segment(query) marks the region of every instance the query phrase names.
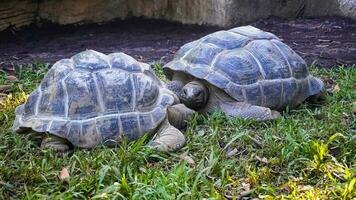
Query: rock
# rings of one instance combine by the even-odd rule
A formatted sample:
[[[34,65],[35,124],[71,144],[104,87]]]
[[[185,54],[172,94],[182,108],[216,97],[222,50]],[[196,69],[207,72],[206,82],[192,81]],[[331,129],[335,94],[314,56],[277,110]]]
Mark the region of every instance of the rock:
[[[252,1],[240,0],[152,0],[148,1],[144,0],[109,0],[105,1],[97,0],[79,0],[75,1],[71,0],[45,1],[22,0],[0,1],[0,30],[3,30],[11,26],[15,28],[33,23],[37,19],[48,21],[60,24],[87,23],[98,23],[107,22],[116,19],[124,19],[130,17],[141,17],[157,19],[163,19],[171,21],[176,21],[187,24],[204,24],[220,26],[234,26],[248,23],[257,20],[273,16],[285,18],[292,18],[302,16],[311,17],[318,16],[339,15],[356,19],[356,0],[325,0],[321,1],[313,0],[285,0],[281,1],[271,0],[256,0]]]
[[[343,16],[349,17],[355,19],[356,19],[356,1],[354,0],[338,0],[340,5],[340,9]]]
[[[13,29],[15,29],[22,26],[28,25],[34,22],[35,22],[35,18],[37,14],[37,2],[39,1],[27,0],[12,0],[10,1],[1,1],[0,4],[0,31],[12,26]]]

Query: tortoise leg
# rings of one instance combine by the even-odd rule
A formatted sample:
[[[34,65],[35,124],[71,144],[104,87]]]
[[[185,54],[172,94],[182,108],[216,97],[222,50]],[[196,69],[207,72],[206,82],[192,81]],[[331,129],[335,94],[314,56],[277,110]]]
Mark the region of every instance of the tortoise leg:
[[[177,128],[181,130],[185,128],[187,124],[187,120],[195,114],[193,113],[197,113],[194,110],[190,109],[183,104],[178,104],[168,107],[168,119],[170,124]]]
[[[310,103],[308,104],[317,105],[321,105],[326,103],[326,95],[325,91],[323,91],[319,93],[311,96],[306,99],[306,102]]]
[[[252,105],[247,103],[242,102],[238,102],[232,103],[233,102],[226,103],[222,102],[220,106],[221,110],[231,117],[239,117],[247,119],[254,119],[258,121],[261,121],[274,120],[280,117],[281,116],[279,112],[270,109],[265,107]]]
[[[65,139],[53,135],[49,135],[47,136],[46,136],[42,139],[41,148],[51,148],[58,152],[59,153],[65,153],[70,151],[71,150],[69,142]]]
[[[153,139],[148,145],[148,146],[153,148],[159,151],[163,151],[165,152],[177,150],[183,146],[185,142],[185,137],[181,131],[180,131],[169,123],[168,119],[166,119],[160,126],[160,127]]]

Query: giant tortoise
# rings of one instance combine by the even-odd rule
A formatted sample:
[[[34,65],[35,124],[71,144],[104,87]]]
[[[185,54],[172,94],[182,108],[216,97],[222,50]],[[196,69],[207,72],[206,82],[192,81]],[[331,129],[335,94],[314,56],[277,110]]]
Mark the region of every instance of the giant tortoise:
[[[254,118],[258,120],[270,120],[280,117],[279,111],[288,106],[293,107],[299,104],[308,98],[312,100],[323,100],[323,82],[309,74],[307,66],[304,60],[272,33],[266,32],[251,26],[245,26],[223,31],[218,31],[182,46],[176,54],[174,59],[163,67],[166,75],[173,81],[166,86],[178,95],[182,103],[194,110],[204,113],[213,112],[217,110],[224,111],[227,115],[246,118]]]
[[[161,151],[175,150],[182,146],[185,140],[184,135],[176,128],[183,128],[185,120],[194,112],[181,104],[176,103],[180,101],[172,92],[164,88],[159,80],[154,74],[148,64],[138,62],[133,58],[123,53],[114,53],[107,55],[92,50],[88,50],[77,54],[69,59],[63,59],[54,64],[35,91],[31,93],[27,101],[16,108],[16,117],[13,127],[14,131],[20,133],[35,133],[42,136],[41,147],[50,147],[62,152],[70,150],[74,147],[89,149],[101,144],[112,146],[119,144],[124,140],[131,141],[136,140],[147,133],[154,138],[149,145]]]

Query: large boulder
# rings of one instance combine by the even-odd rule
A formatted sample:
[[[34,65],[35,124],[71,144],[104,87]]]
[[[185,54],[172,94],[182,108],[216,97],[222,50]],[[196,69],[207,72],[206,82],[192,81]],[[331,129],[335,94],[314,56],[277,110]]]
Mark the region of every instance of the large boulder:
[[[9,27],[19,27],[33,23],[37,14],[37,1],[31,0],[25,0],[27,1],[19,0],[12,0],[10,1],[0,1],[0,31],[5,29]]]
[[[300,16],[314,16],[339,15],[356,18],[355,4],[356,0],[325,0],[321,1],[317,0],[253,0],[178,0],[109,0],[105,1],[97,0],[67,0],[55,1],[43,1],[40,6],[39,13],[40,17],[56,23],[65,24],[84,22],[103,22],[115,19],[123,19],[134,16],[167,20],[190,24],[204,24],[222,26],[230,26],[248,23],[263,18],[274,16],[285,18],[294,18]]]
[[[29,0],[15,0],[11,1],[0,1],[0,31],[10,26],[18,27],[32,23],[36,20],[40,19],[60,24],[87,23],[97,23],[106,22],[117,19],[123,19],[131,17],[142,17],[175,21],[188,24],[204,24],[220,26],[234,26],[248,23],[256,20],[274,16],[285,18],[294,18],[300,16],[304,16],[311,17],[316,16],[337,15],[349,17],[356,19],[356,0],[350,0],[252,0],[157,0],[108,0],[104,1],[100,0],[45,0],[41,1]]]

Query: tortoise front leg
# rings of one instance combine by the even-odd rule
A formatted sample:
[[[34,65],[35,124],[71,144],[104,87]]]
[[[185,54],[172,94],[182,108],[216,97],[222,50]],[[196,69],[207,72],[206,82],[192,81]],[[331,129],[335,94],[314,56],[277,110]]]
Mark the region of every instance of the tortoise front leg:
[[[186,107],[184,104],[178,104],[168,107],[167,113],[167,117],[163,123],[161,124],[159,129],[153,139],[148,145],[149,146],[161,151],[172,151],[177,150],[183,146],[185,142],[185,137],[182,132],[177,129],[183,129],[186,125],[188,119],[196,112]]]
[[[181,130],[186,127],[188,120],[197,112],[187,107],[183,104],[177,104],[169,107],[168,106],[168,111],[167,111],[169,123],[175,127]]]
[[[48,135],[43,138],[41,144],[41,148],[51,148],[55,150],[56,152],[61,153],[65,153],[71,151],[71,149],[69,143],[66,139],[53,135]]]
[[[254,119],[258,121],[274,120],[280,117],[282,115],[277,111],[271,110],[270,108],[259,106],[257,106],[242,102],[222,102],[220,106],[221,110],[228,115],[232,117],[239,117],[247,119]]]
[[[159,151],[163,151],[165,152],[177,150],[183,146],[185,142],[185,137],[181,131],[180,131],[169,123],[168,119],[166,119],[160,126],[160,127],[153,139],[148,145],[148,146],[153,148]]]

